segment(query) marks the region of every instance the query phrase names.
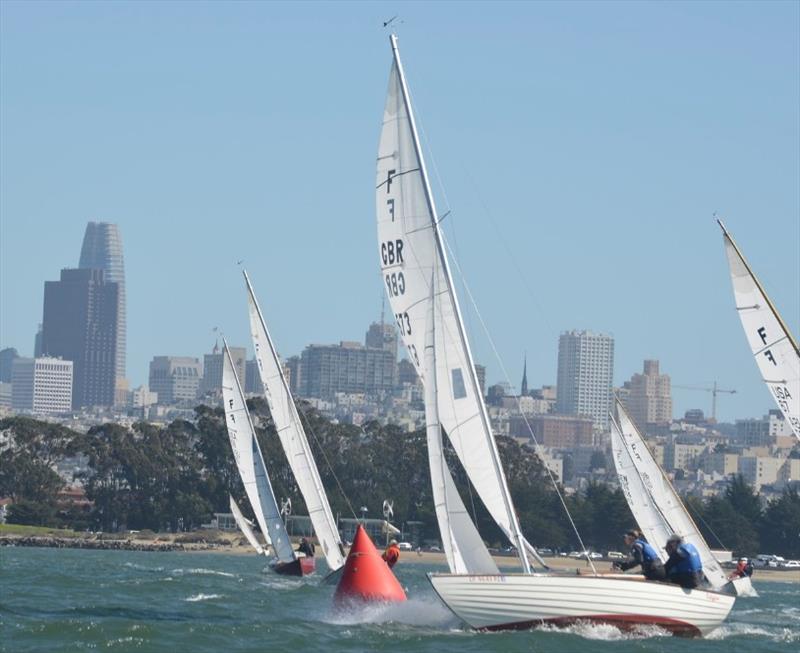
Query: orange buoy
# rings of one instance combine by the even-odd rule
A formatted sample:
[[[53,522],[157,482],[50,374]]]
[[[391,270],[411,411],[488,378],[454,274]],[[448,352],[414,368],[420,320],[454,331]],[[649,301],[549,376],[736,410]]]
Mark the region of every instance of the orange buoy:
[[[356,601],[369,602],[401,602],[407,599],[404,589],[383,559],[362,525],[358,525],[351,548],[344,566],[334,597],[334,604]]]

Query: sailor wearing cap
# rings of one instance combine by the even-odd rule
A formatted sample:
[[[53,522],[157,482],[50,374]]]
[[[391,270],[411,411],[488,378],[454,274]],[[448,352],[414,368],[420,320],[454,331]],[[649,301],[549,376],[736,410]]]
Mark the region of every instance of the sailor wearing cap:
[[[664,566],[666,573],[666,577],[668,581],[689,589],[698,587],[703,581],[702,562],[698,551],[691,543],[683,541],[682,536],[674,534],[668,539],[665,549],[670,556]]]

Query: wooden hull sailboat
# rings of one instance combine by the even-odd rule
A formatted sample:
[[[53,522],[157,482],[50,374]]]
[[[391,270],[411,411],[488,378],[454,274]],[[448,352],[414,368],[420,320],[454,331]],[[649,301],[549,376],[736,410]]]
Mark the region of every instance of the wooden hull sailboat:
[[[273,571],[280,575],[291,576],[304,576],[312,573],[316,570],[315,559],[312,557],[301,556],[292,561],[286,562],[276,561],[269,565]]]
[[[425,387],[426,420],[433,491],[437,518],[451,574],[429,574],[429,580],[442,601],[471,627],[488,630],[528,627],[545,624],[564,626],[580,621],[608,623],[624,628],[657,625],[672,633],[693,636],[709,633],[726,619],[736,597],[713,591],[686,590],[678,586],[625,575],[564,575],[532,572],[531,561],[542,561],[523,535],[488,418],[448,264],[447,255],[415,125],[413,111],[397,47],[396,36],[391,36],[393,59],[377,157],[376,206],[381,272],[401,337]],[[456,491],[441,452],[441,432],[446,433],[470,481],[492,518],[517,549],[523,574],[502,574],[496,569]]]

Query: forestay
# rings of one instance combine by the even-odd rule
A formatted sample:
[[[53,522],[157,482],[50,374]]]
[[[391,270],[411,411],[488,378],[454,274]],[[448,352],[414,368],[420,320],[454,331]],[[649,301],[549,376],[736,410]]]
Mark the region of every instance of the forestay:
[[[648,542],[652,543],[663,563],[667,560],[667,554],[662,547],[672,533],[665,520],[652,500],[634,465],[630,455],[623,441],[624,437],[613,415],[610,420],[612,453],[620,486],[637,524]]]
[[[795,435],[800,439],[800,352],[798,345],[723,224],[720,220],[730,271],[737,310],[750,347],[763,379]]]
[[[238,527],[252,547],[255,549],[258,554],[264,554],[265,552],[263,548],[258,541],[254,533],[250,522],[245,518],[233,497],[229,495],[230,510]]]
[[[248,276],[244,271],[248,297],[250,329],[260,377],[276,430],[298,486],[304,498],[312,524],[330,569],[334,571],[343,566],[344,560],[339,533],[301,421],[284,375],[281,363],[265,323]]]
[[[618,424],[626,447],[632,462],[651,500],[658,509],[672,533],[677,533],[697,548],[703,564],[703,571],[710,584],[717,590],[728,582],[727,576],[722,569],[671,484],[654,458],[635,425],[617,400],[616,404]],[[650,542],[657,548],[663,547],[667,541]]]
[[[436,335],[435,304],[432,291],[429,303],[429,315],[424,353],[424,367],[426,375],[425,394],[426,429],[429,461],[435,510],[445,553],[451,573],[460,574],[499,574],[499,570],[492,559],[464,505],[452,478],[442,449],[441,426],[439,422],[437,405]]]
[[[296,558],[285,528],[266,470],[251,418],[245,402],[245,398],[226,343],[224,343],[222,390],[228,434],[241,479],[262,532],[268,534],[276,557],[282,562],[290,562]]]
[[[438,417],[475,489],[492,517],[521,552],[525,549],[475,373],[437,223],[437,216],[415,130],[413,114],[402,74],[402,68],[393,35],[392,40],[394,59],[391,70],[377,160],[376,201],[380,260],[383,279],[398,328],[411,360],[424,383],[426,378],[422,357],[425,344],[426,319],[432,279],[441,290],[437,295],[437,329],[441,343],[436,356]],[[527,557],[520,553],[524,570],[529,570]]]

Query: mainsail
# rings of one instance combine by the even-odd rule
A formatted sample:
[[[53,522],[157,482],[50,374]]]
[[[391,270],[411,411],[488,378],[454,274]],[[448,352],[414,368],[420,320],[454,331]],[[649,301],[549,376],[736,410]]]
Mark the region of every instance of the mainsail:
[[[245,402],[245,398],[226,341],[224,344],[222,390],[228,434],[239,472],[246,492],[262,532],[269,535],[274,553],[280,562],[289,562],[295,560],[295,554],[285,528],[266,470],[256,436],[255,429]]]
[[[391,36],[393,58],[377,159],[376,204],[380,260],[383,279],[400,333],[411,360],[425,384],[426,380],[422,357],[425,345],[426,321],[432,280],[441,291],[437,293],[437,329],[442,344],[436,355],[438,417],[476,491],[493,518],[517,548],[524,570],[530,570],[522,536],[481,394],[452,281],[438,223],[438,219],[419,144],[410,100],[404,78],[395,37]]]
[[[722,230],[732,282],[736,307],[750,347],[764,381],[795,435],[800,439],[800,350],[796,341],[723,224],[717,220]]]
[[[630,495],[637,502],[647,501],[653,504],[664,520],[664,525],[657,536],[654,532],[654,537],[663,537],[663,530],[678,534],[697,548],[703,564],[703,571],[711,585],[716,589],[725,585],[729,581],[673,487],[652,455],[637,428],[619,401],[615,401],[616,419],[624,445],[647,493],[647,498],[634,494]],[[666,543],[666,539],[650,541],[657,549]],[[632,506],[632,511],[638,519],[637,513]],[[644,532],[645,527],[640,523],[640,527]]]
[[[254,533],[250,522],[245,518],[233,497],[234,496],[229,496],[230,509],[236,523],[240,530],[253,548],[255,549],[258,554],[265,554],[264,548],[259,543]],[[266,542],[269,546],[269,541]],[[269,540],[268,536],[266,539]]]
[[[435,290],[431,288],[424,355],[424,367],[426,375],[425,394],[426,428],[429,461],[435,510],[447,560],[451,572],[461,574],[499,574],[498,569],[482,540],[459,495],[449,470],[442,447],[441,426],[438,418],[436,352],[436,313]]]
[[[265,323],[248,275],[244,272],[248,295],[250,328],[260,377],[277,433],[296,481],[305,501],[312,524],[330,569],[334,571],[343,566],[344,560],[341,539],[316,465],[298,413],[283,372],[281,363]]]

